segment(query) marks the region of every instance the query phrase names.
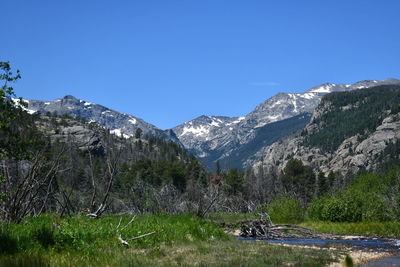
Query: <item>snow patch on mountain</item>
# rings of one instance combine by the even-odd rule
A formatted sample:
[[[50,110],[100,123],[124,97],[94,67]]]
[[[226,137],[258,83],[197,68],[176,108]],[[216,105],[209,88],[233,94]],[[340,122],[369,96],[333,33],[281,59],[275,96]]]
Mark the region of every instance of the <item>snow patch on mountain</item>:
[[[209,132],[210,128],[202,125],[198,127],[184,127],[182,133],[177,136],[180,137],[181,137],[190,133],[191,133],[198,136],[200,135],[201,136],[207,135]]]
[[[27,108],[25,105],[28,105],[29,103],[29,101],[24,99],[22,101],[26,104],[24,105],[22,104],[21,101],[21,99],[17,98],[11,98],[11,99],[14,103],[14,105],[19,107],[23,110],[30,114],[33,114],[37,111]]]
[[[126,139],[130,138],[131,137],[133,136],[131,134],[127,135],[129,134],[124,134],[122,130],[120,129],[113,129],[115,130],[111,130],[110,133],[120,137],[122,137]]]
[[[240,122],[246,118],[244,117],[240,117],[235,120],[231,122],[224,124],[227,126],[228,126],[239,123]]]
[[[308,92],[321,93],[328,93],[332,92],[332,88],[336,85],[334,84],[326,83],[328,84],[323,84],[319,86],[313,88]]]

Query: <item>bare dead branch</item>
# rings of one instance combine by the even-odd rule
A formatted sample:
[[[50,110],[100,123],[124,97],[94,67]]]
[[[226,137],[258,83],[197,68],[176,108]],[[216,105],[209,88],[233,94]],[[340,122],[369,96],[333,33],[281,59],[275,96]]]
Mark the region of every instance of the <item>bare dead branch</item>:
[[[135,237],[128,239],[130,240],[134,240],[142,238],[156,233],[155,231],[153,232],[148,233]]]

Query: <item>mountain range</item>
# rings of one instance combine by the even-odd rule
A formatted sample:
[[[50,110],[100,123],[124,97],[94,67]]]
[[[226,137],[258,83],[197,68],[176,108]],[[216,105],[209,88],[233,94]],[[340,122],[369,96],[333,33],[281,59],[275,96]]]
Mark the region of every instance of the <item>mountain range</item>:
[[[399,84],[400,80],[394,79],[387,79],[385,80],[369,80],[353,83],[355,84],[339,84],[327,83],[316,86],[302,93],[279,93],[268,99],[259,105],[251,112],[245,116],[232,118],[226,117],[208,116],[210,117],[203,116],[184,123],[172,129],[183,145],[188,149],[210,168],[214,167],[217,160],[221,161],[223,167],[238,167],[240,168],[249,167],[249,158],[246,154],[253,154],[249,157],[254,157],[253,153],[243,153],[237,156],[238,151],[249,151],[254,146],[255,140],[260,139],[260,136],[264,136],[271,132],[272,123],[282,122],[276,125],[273,136],[278,138],[263,138],[263,143],[257,143],[258,147],[268,146],[282,137],[286,135],[294,132],[303,127],[307,124],[311,114],[320,102],[322,97],[328,93],[337,92],[348,91],[382,85]],[[286,119],[292,118],[301,114],[305,115],[301,119],[301,123],[298,119],[295,124],[290,121],[283,123]]]
[[[138,128],[142,129],[144,135],[154,136],[180,144],[192,153],[210,169],[214,169],[217,160],[225,170],[235,166],[240,169],[252,166],[259,160],[260,151],[279,140],[304,128],[310,121],[312,114],[324,95],[334,92],[350,91],[384,85],[391,85],[400,84],[400,80],[394,79],[369,80],[348,84],[339,84],[327,83],[316,86],[302,93],[279,93],[263,102],[247,115],[240,117],[210,116],[201,116],[177,126],[169,130],[162,130],[134,116],[109,109],[104,106],[78,99],[70,95],[51,101],[29,100],[27,109],[31,113],[56,113],[60,115],[66,114],[72,116],[81,117],[88,121],[93,121],[106,128],[112,133],[126,138],[134,136]]]

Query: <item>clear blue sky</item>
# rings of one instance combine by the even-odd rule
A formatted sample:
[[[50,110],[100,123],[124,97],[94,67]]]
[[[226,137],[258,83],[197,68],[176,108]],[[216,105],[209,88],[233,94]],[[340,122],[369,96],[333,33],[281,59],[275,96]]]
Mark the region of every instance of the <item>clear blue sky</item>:
[[[293,1],[245,0],[240,1],[198,0],[121,1],[81,0],[56,1],[26,0],[2,0],[1,5],[1,24],[0,61],[11,61],[12,66],[21,70],[23,78],[14,86],[18,95],[28,99],[52,100],[68,94],[139,117],[163,129],[169,128],[203,114],[212,115],[241,116],[251,111],[257,105],[278,92],[299,92],[324,82],[350,83],[366,79],[400,78],[400,0],[355,0]]]

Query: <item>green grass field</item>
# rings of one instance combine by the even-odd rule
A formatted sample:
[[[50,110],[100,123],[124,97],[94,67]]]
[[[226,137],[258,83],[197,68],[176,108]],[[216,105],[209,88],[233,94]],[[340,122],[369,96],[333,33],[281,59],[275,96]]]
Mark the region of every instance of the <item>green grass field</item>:
[[[287,247],[267,244],[262,242],[242,242],[226,234],[223,230],[211,221],[200,219],[190,214],[178,215],[138,215],[132,223],[125,227],[132,217],[127,215],[121,216],[105,216],[100,219],[93,219],[85,217],[76,217],[60,218],[55,215],[47,215],[36,218],[26,218],[21,224],[10,224],[7,233],[0,236],[0,266],[194,266],[280,266],[284,265],[297,266],[322,266],[335,261],[338,257],[337,252]],[[118,240],[119,233],[122,238],[130,243],[128,247],[121,244]],[[157,233],[134,240],[130,239],[150,232]]]

